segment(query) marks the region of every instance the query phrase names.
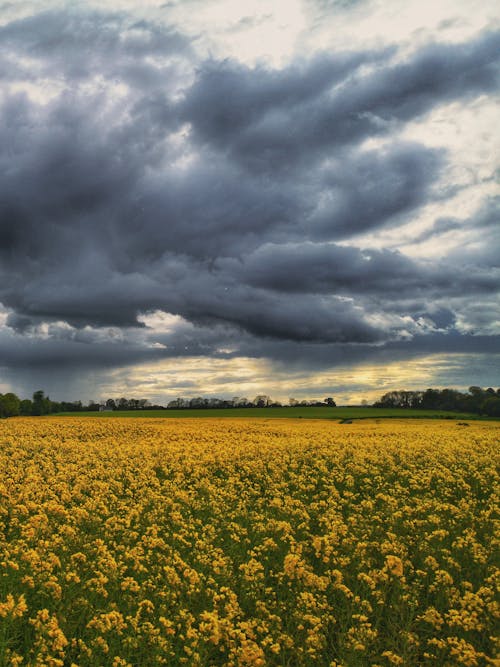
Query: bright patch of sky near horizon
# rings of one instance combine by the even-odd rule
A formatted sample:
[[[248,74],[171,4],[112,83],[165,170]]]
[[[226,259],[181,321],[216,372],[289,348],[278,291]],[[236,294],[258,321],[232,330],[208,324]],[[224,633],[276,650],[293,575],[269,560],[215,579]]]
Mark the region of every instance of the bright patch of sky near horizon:
[[[433,355],[413,360],[372,365],[341,366],[312,374],[307,371],[275,366],[267,360],[246,358],[229,359],[191,358],[184,359],[181,375],[176,361],[162,362],[153,366],[138,366],[132,372],[120,370],[111,373],[106,383],[102,385],[100,399],[119,396],[121,392],[128,396],[148,396],[161,403],[165,396],[165,387],[169,397],[183,396],[191,398],[199,395],[198,388],[203,387],[205,397],[245,397],[252,401],[257,394],[266,394],[286,405],[289,398],[322,400],[327,396],[334,395],[338,405],[356,405],[365,400],[371,403],[396,387],[403,387],[407,390],[420,390],[427,387],[444,388],[451,383],[445,379],[451,377],[453,386],[457,387],[465,360],[486,380],[485,385],[494,385],[497,378],[494,369],[490,369],[479,359],[471,355],[464,359],[464,355]],[[496,360],[500,364],[500,354]],[[465,391],[467,386],[459,386]]]

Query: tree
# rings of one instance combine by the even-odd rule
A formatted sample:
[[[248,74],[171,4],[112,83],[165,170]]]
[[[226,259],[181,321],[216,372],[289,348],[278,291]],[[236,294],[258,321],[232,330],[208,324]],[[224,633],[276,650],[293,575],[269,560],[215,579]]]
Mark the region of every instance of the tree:
[[[421,404],[422,409],[437,409],[439,400],[439,391],[434,389],[428,388],[423,394]]]
[[[327,406],[332,407],[336,407],[336,404],[333,398],[331,397],[329,397],[324,399],[324,402]]]
[[[374,404],[374,407],[409,408],[414,408],[450,411],[459,411],[496,416],[498,408],[499,392],[491,388],[484,390],[478,386],[470,386],[467,394],[450,388],[439,389],[428,389],[424,392],[390,391]]]
[[[33,408],[32,415],[42,415],[50,413],[50,400],[47,396],[46,398],[43,390],[39,390],[33,393]]]
[[[272,401],[269,396],[265,395],[257,395],[254,400],[253,403],[256,407],[268,407],[272,402]]]
[[[24,416],[28,416],[33,414],[33,404],[31,400],[29,399],[25,399],[20,402],[20,414]]]
[[[0,417],[7,417],[16,416],[20,414],[20,399],[12,391],[0,396]]]
[[[479,412],[485,396],[483,391],[481,387],[475,386],[470,386],[468,392],[469,390],[469,396],[466,397],[466,401],[467,409],[473,412]]]
[[[383,395],[380,400],[375,403],[373,407],[393,408],[398,406],[399,392],[395,391],[391,391]]]
[[[500,417],[500,397],[494,396],[489,396],[483,403],[481,407],[481,411],[486,415],[492,417]]]

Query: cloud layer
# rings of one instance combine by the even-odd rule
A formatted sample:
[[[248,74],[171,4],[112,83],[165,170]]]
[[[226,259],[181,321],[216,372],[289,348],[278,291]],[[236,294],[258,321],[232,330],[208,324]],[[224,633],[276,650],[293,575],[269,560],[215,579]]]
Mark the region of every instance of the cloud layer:
[[[307,57],[298,53],[282,67],[200,57],[192,40],[171,25],[117,11],[51,10],[8,22],[0,27],[2,90],[0,105],[0,302],[5,310],[0,335],[0,364],[8,375],[14,369],[40,368],[93,370],[188,356],[262,358],[278,364],[290,356],[312,370],[319,364],[374,359],[385,353],[399,356],[449,351],[483,352],[500,344],[498,200],[491,191],[480,195],[471,215],[439,215],[440,206],[449,207],[465,186],[453,180],[452,146],[410,141],[403,135],[409,123],[423,123],[439,107],[465,108],[498,94],[500,32],[484,31],[461,43],[439,42],[439,36],[411,51],[394,41],[373,49],[354,44],[350,51],[320,52]],[[400,230],[405,239],[405,250],[383,238]],[[419,252],[422,243],[434,244],[432,259]],[[336,3],[322,3],[322,11],[337,11]]]

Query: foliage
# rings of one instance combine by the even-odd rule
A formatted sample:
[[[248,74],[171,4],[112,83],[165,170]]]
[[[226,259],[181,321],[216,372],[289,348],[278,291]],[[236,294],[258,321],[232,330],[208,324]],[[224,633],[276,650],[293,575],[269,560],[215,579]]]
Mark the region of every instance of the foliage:
[[[20,414],[24,416],[28,416],[32,414],[33,412],[33,404],[31,400],[29,399],[24,399],[20,401]]]
[[[33,393],[33,400],[27,399],[20,400],[15,393],[0,394],[0,417],[23,416],[39,416],[71,411],[73,412],[90,411],[99,411],[99,405],[91,401],[88,406],[83,406],[81,401],[70,402],[64,401],[61,402],[53,401],[45,394],[43,390],[39,390]]]
[[[467,394],[451,389],[428,389],[424,392],[416,391],[392,391],[384,394],[380,400],[374,404],[374,407],[434,410],[455,411],[467,412],[489,416],[500,416],[500,388],[495,391],[492,387],[484,390],[480,387],[471,386]]]
[[[493,417],[500,417],[500,397],[496,397],[490,396],[482,404],[482,411],[487,415]]]
[[[20,414],[20,406],[21,404],[19,398],[13,393],[9,392],[0,396],[0,417],[7,417],[16,416]]]
[[[213,413],[217,416],[232,415],[248,416],[246,410],[258,408],[254,413],[263,418],[271,408],[272,416],[295,417],[299,416],[335,419],[366,418],[373,415],[368,406],[338,409],[332,396],[320,401],[289,399],[289,406],[283,407],[281,403],[274,401],[267,395],[258,395],[251,401],[245,398],[235,397],[231,399],[208,398],[198,397],[190,399],[178,398],[169,402],[166,408],[160,405],[153,405],[146,399],[138,399],[122,397],[118,399],[108,398],[103,406],[93,401],[84,406],[81,401],[52,401],[41,389],[33,393],[33,400],[26,399],[21,402],[15,394],[10,393],[0,397],[0,417],[23,415],[33,415],[37,416],[61,413],[99,413],[103,407],[106,412],[122,414],[130,411],[139,416],[147,411],[151,414],[166,411],[160,416],[200,416],[200,411],[204,411],[207,416]],[[399,416],[399,410],[404,409],[406,416],[437,416],[444,412],[459,412],[467,418],[474,414],[495,418],[500,417],[500,389],[495,390],[491,388],[484,390],[480,387],[472,386],[467,394],[451,389],[428,389],[424,391],[392,391],[385,394],[372,406],[377,409],[384,408],[384,415],[379,412],[377,416]]]
[[[495,664],[495,522],[499,426],[493,422],[473,422],[466,428],[456,422],[361,422],[342,425],[326,421],[286,420],[204,420],[150,420],[49,419],[16,419],[3,423],[0,453],[0,665],[67,665],[115,667],[166,665],[248,667],[288,665],[338,667],[459,665],[477,667]]]
[[[48,414],[50,414],[51,410],[51,403],[49,397],[45,397],[43,390],[39,390],[33,393],[33,397],[32,410],[32,414],[38,416]]]

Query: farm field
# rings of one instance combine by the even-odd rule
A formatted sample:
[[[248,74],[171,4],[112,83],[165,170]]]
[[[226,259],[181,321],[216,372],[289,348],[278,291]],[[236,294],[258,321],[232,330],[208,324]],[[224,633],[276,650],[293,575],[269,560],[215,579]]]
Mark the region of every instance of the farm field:
[[[45,417],[4,419],[0,424],[0,666],[113,667],[167,665],[247,667],[390,667],[498,665],[495,632],[498,622],[498,534],[496,530],[500,423],[492,421],[460,425],[458,420],[363,420],[350,424],[308,419],[101,419]]]
[[[177,419],[194,418],[217,418],[228,417],[232,418],[241,417],[247,419],[292,418],[343,420],[344,419],[368,419],[391,418],[404,419],[408,418],[429,419],[466,419],[470,420],[485,419],[476,414],[448,412],[437,410],[423,410],[417,409],[354,407],[302,407],[254,408],[189,409],[106,411],[72,412],[60,413],[55,416],[66,417],[94,417],[173,418]]]

